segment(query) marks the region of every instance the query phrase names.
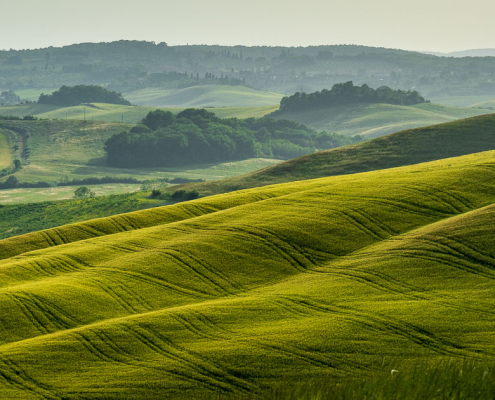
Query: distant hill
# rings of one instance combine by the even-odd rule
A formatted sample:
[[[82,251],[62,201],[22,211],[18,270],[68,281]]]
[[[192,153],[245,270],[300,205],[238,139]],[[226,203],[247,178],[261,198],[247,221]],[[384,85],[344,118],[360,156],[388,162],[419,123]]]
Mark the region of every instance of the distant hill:
[[[133,103],[138,105],[158,107],[194,108],[213,107],[252,107],[271,106],[279,104],[282,94],[271,92],[256,90],[242,86],[214,85],[205,85],[201,86],[194,86],[182,89],[161,89],[149,88],[125,93],[125,97]]]
[[[461,58],[443,57],[401,50],[354,45],[341,45],[293,47],[195,45],[191,46],[169,46],[165,43],[122,41],[107,43],[84,43],[57,48],[53,47],[41,49],[0,51],[0,90],[32,90],[40,88],[58,88],[64,85],[97,84],[122,93],[130,92],[143,88],[180,89],[208,82],[235,82],[255,89],[281,93],[312,92],[330,87],[334,84],[351,80],[360,85],[365,83],[371,87],[387,86],[394,89],[417,90],[427,98],[445,95],[478,95],[495,94],[491,72],[495,67],[495,60],[482,57],[465,57]]]
[[[495,57],[495,49],[491,48],[485,49],[473,49],[446,53],[436,52],[425,52],[425,54],[430,54],[443,57],[454,57],[458,58],[463,57]]]
[[[131,399],[271,399],[265,393],[278,386],[291,387],[301,382],[335,381],[343,384],[365,375],[374,379],[380,373],[393,380],[392,369],[400,377],[428,364],[461,365],[478,361],[481,382],[493,382],[495,315],[495,151],[400,168],[297,182],[210,197],[176,205],[91,220],[0,241],[0,373],[0,392],[5,399],[57,399],[80,398]],[[441,376],[434,382],[452,379],[451,388],[458,389],[459,379]],[[469,393],[478,398],[479,386],[469,381]],[[361,396],[352,391],[353,398],[376,398],[367,391]],[[424,386],[424,381],[411,381],[411,389]]]
[[[329,176],[349,174],[395,167],[446,158],[495,149],[495,115],[485,115],[442,124],[408,130],[385,136],[357,144],[317,153],[298,158],[246,175],[223,180],[190,185],[204,195],[215,194],[285,182],[295,181]]]
[[[387,104],[373,104],[360,103],[354,104],[334,105],[326,108],[313,110],[278,112],[271,114],[274,118],[288,119],[298,122],[318,131],[322,130],[343,135],[361,135],[369,138],[373,138],[407,129],[447,122],[494,112],[494,110],[486,109],[453,107],[427,103],[409,106],[403,106]]]
[[[31,115],[41,118],[50,119],[58,119],[81,120],[85,118],[89,121],[116,122],[121,122],[123,117],[124,123],[136,123],[143,119],[150,112],[158,107],[144,106],[129,106],[99,103],[91,103],[73,107],[64,107],[52,105],[33,103],[23,105],[4,107],[0,107],[0,115],[8,116],[12,115],[20,117]],[[251,107],[238,107],[212,108],[208,110],[223,118],[249,118],[253,117],[260,118],[278,109],[278,104],[273,106]],[[160,107],[160,109],[177,113],[185,108],[169,107]]]

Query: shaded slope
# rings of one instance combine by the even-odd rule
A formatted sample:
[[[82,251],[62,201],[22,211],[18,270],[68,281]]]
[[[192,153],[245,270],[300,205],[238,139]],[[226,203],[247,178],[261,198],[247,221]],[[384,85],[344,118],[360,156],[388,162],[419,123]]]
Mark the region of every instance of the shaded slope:
[[[472,108],[462,108],[425,103],[411,106],[403,106],[387,104],[356,104],[333,106],[327,109],[309,110],[298,112],[286,112],[278,114],[276,118],[296,121],[318,131],[324,131],[346,135],[361,135],[369,139],[408,129],[442,123],[491,113],[492,110]]]
[[[0,262],[0,310],[10,310],[0,315],[0,387],[7,398],[164,398],[201,398],[218,393],[248,393],[276,381],[328,374],[352,376],[386,357],[416,358],[423,355],[479,358],[480,353],[494,354],[495,256],[493,238],[495,219],[495,151],[404,168],[288,184],[213,197],[163,209],[158,221],[155,209],[96,223],[107,231],[70,239],[40,250],[34,241],[21,252]],[[148,227],[133,226],[125,233],[118,225],[130,221],[148,221]],[[65,226],[66,234],[78,229]],[[28,236],[11,239],[22,243]]]
[[[238,177],[187,186],[197,190],[203,195],[229,192],[230,191],[271,184],[330,176],[356,173],[395,167],[468,154],[478,152],[495,149],[495,115],[486,115],[443,124],[403,131],[358,144],[329,150],[305,156],[284,162],[275,166]]]

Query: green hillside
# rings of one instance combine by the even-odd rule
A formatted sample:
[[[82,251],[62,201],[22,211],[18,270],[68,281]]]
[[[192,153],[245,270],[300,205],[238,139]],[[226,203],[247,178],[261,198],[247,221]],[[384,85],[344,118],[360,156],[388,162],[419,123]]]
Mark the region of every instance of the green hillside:
[[[493,110],[473,108],[462,108],[426,103],[412,106],[403,106],[387,104],[356,104],[333,106],[326,109],[312,110],[307,110],[296,112],[286,112],[276,115],[275,118],[292,120],[303,124],[318,131],[322,130],[345,135],[362,135],[369,139],[408,129],[436,124],[491,113]]]
[[[487,95],[470,95],[458,96],[454,95],[446,96],[435,96],[431,97],[431,101],[435,103],[444,104],[449,106],[466,107],[490,106],[495,102],[495,94],[489,94]]]
[[[28,115],[32,115],[42,119],[81,120],[93,121],[112,122],[122,122],[122,117],[125,123],[136,123],[140,121],[151,111],[158,107],[142,106],[125,106],[109,104],[94,103],[79,106],[69,107],[61,107],[50,105],[33,103],[25,105],[0,107],[0,115],[10,116],[11,115],[21,117]],[[214,108],[208,110],[223,118],[248,118],[253,117],[260,118],[278,109],[278,105],[254,107],[236,107]],[[160,109],[177,113],[185,108],[165,108],[161,107]]]
[[[236,190],[292,181],[378,170],[468,154],[495,149],[495,115],[485,115],[442,124],[408,130],[377,138],[369,141],[320,152],[287,161],[271,167],[245,175],[213,182],[187,185],[195,189],[203,195],[223,193]]]
[[[29,398],[184,399],[255,394],[275,384],[310,380],[318,376],[350,378],[391,366],[383,360],[408,361],[449,359],[490,359],[494,356],[495,256],[495,151],[402,168],[265,187],[53,229],[0,241],[0,310],[10,310],[0,313],[0,388],[3,398]]]
[[[123,96],[134,104],[146,106],[161,107],[201,108],[206,107],[254,107],[278,105],[283,95],[279,93],[256,90],[242,86],[216,85],[200,85],[181,89],[173,89],[147,88],[125,93]]]
[[[88,199],[73,199],[74,188],[64,187],[57,189],[68,189],[68,200],[39,202],[39,198],[43,197],[39,192],[40,188],[36,194],[37,198],[30,198],[29,193],[37,189],[22,190],[22,194],[26,199],[25,204],[17,204],[5,205],[4,198],[4,191],[0,192],[0,217],[0,239],[6,238],[32,232],[86,220],[160,206],[170,203],[170,201],[158,198],[151,198],[148,192],[130,193],[105,196],[99,196],[99,186],[89,188],[96,193],[97,197]],[[12,203],[20,203],[19,199],[11,191],[7,191],[6,197]]]

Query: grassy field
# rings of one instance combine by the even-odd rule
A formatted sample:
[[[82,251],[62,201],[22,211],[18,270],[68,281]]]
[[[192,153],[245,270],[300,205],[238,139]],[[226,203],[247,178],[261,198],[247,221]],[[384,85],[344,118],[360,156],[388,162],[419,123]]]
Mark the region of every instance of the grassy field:
[[[356,144],[312,154],[283,162],[275,166],[271,167],[245,175],[218,181],[187,185],[188,188],[197,190],[203,195],[208,195],[285,182],[384,169],[468,154],[495,149],[495,115],[486,115],[452,122],[404,131]]]
[[[201,85],[180,89],[170,89],[150,88],[142,89],[132,92],[124,93],[124,97],[132,103],[138,105],[158,107],[178,107],[187,108],[191,107],[195,108],[210,107],[254,107],[278,105],[281,99],[284,95],[280,93],[256,90],[242,86],[216,85]]]
[[[449,106],[464,107],[476,107],[485,105],[486,106],[493,106],[495,102],[495,95],[471,95],[466,96],[454,96],[434,97],[430,100],[435,103],[444,104]]]
[[[23,100],[33,101],[37,101],[39,98],[40,94],[50,94],[59,89],[60,88],[41,88],[37,89],[28,89],[16,90],[15,93]]]
[[[281,114],[276,118],[294,120],[318,131],[332,132],[344,135],[362,135],[369,139],[407,129],[441,123],[494,112],[492,110],[472,108],[462,108],[432,104],[421,104],[413,106],[401,106],[385,104],[355,104],[338,106],[320,110],[299,112],[293,112]]]
[[[26,115],[33,115],[42,119],[78,120],[97,121],[115,123],[121,123],[123,117],[124,123],[130,123],[134,124],[139,122],[151,111],[157,109],[157,107],[141,106],[126,106],[110,104],[94,103],[79,106],[69,107],[62,107],[47,105],[32,104],[15,106],[0,107],[0,115],[4,115],[8,116],[12,115],[22,117]],[[246,118],[255,117],[260,118],[278,109],[278,105],[273,106],[249,107],[235,107],[213,108],[208,110],[223,118]],[[185,108],[165,108],[161,107],[160,109],[177,113]]]
[[[105,162],[104,143],[111,136],[133,126],[128,124],[74,121],[45,121],[0,121],[0,128],[28,136],[27,144],[31,151],[29,159],[30,165],[24,165],[22,169],[14,175],[21,181],[26,182],[49,181],[59,182],[66,177],[70,180],[91,177],[116,176],[124,177],[131,176],[139,180],[179,177],[193,179],[219,179],[246,173],[275,164],[281,161],[270,159],[253,159],[234,162],[192,166],[183,168],[153,169],[123,169],[107,167]],[[5,145],[0,147],[4,151],[10,151],[10,147]]]
[[[435,365],[446,356],[454,360],[493,360],[495,324],[495,272],[495,151],[400,168],[264,187],[67,226],[0,241],[0,311],[0,341],[0,389],[4,398],[28,398],[185,399],[258,394],[283,382],[302,383],[319,378],[356,379],[419,363]]]
[[[1,131],[0,132],[0,170],[1,170],[8,167],[12,164],[13,160],[12,156],[11,145],[9,138],[7,134]]]
[[[149,193],[131,193],[96,197],[89,199],[72,199],[73,191],[67,194],[68,200],[38,202],[38,196],[34,198],[28,204],[0,205],[0,239],[2,239],[27,233],[91,219],[145,209],[168,204],[168,200],[150,198]],[[102,191],[102,186],[91,188],[95,191]],[[33,194],[30,190],[20,192],[27,198],[26,192]],[[8,200],[15,198],[15,194],[8,194]],[[0,192],[1,199],[5,192]]]
[[[44,188],[23,188],[0,190],[0,205],[36,203],[46,201],[51,201],[71,199],[73,198],[75,190],[82,185],[77,186],[67,186]],[[96,196],[102,196],[115,194],[128,193],[139,191],[141,186],[140,184],[116,184],[85,185],[93,191]]]

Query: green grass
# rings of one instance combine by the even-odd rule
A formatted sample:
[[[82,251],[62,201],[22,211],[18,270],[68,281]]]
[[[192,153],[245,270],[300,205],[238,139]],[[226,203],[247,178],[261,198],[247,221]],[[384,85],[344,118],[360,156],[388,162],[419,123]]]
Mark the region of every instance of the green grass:
[[[292,181],[378,170],[468,154],[495,149],[495,115],[486,115],[443,124],[403,131],[356,144],[312,154],[284,162],[272,167],[241,176],[225,179],[218,181],[186,185],[197,190],[203,195],[223,193],[236,190]]]
[[[0,132],[0,170],[4,170],[2,169],[9,167],[12,163],[13,161],[11,147],[11,143],[7,134],[1,131]]]
[[[70,398],[183,399],[260,394],[285,382],[302,383],[321,378],[354,379],[380,373],[384,360],[398,360],[406,365],[420,362],[435,365],[446,356],[454,360],[493,360],[495,324],[495,271],[495,151],[394,169],[292,183],[249,190],[75,224],[0,241],[0,311],[0,339],[0,389],[4,398]]]
[[[132,92],[124,93],[124,97],[134,104],[146,106],[163,107],[201,108],[206,107],[252,107],[271,106],[279,104],[283,94],[279,93],[257,90],[241,86],[217,85],[199,85],[181,89],[170,89],[150,88],[142,89]]]
[[[344,135],[354,135],[359,134],[371,139],[377,137],[407,129],[441,123],[494,112],[490,110],[483,110],[472,108],[461,108],[432,104],[423,104],[412,106],[401,106],[385,104],[356,104],[338,106],[320,110],[299,112],[290,112],[281,114],[276,118],[294,120],[318,131],[332,132]]]
[[[53,201],[71,199],[73,198],[75,190],[82,185],[77,186],[65,186],[45,188],[23,188],[0,190],[0,205],[36,203],[47,201]],[[115,194],[128,193],[139,191],[141,186],[140,184],[124,184],[114,183],[116,184],[85,185],[93,191],[96,196],[102,196]]]
[[[92,103],[83,105],[71,107],[61,107],[42,104],[43,105],[33,104],[3,107],[0,107],[0,115],[4,115],[8,116],[12,115],[20,117],[27,115],[32,115],[43,119],[78,120],[97,121],[113,123],[118,123],[122,122],[122,113],[125,124],[130,123],[134,124],[139,122],[151,111],[157,109],[157,107],[143,106],[128,106],[98,103]],[[235,107],[213,108],[208,110],[223,118],[246,118],[255,117],[260,118],[278,109],[278,105],[273,106],[251,107]],[[185,108],[166,108],[160,107],[160,109],[177,113]]]
[[[30,202],[26,204],[0,205],[0,238],[1,239],[50,228],[100,217],[129,212],[164,205],[167,201],[148,198],[149,193],[131,193],[98,197],[82,200],[73,198],[74,187],[67,194],[66,200],[39,202],[39,198],[44,196],[38,193],[36,197],[22,199]],[[15,195],[8,193],[8,200],[14,202]],[[102,186],[91,188],[97,193],[102,191]],[[5,196],[5,192],[0,192],[0,204]],[[22,191],[25,196],[27,191]]]
[[[50,94],[59,89],[60,88],[42,88],[40,89],[28,89],[16,90],[15,92],[22,100],[37,101],[39,98],[40,94],[44,93],[45,94]]]
[[[454,399],[473,400],[492,400],[495,395],[495,370],[493,362],[477,362],[470,360],[452,360],[447,357],[443,360],[432,364],[425,362],[409,364],[400,361],[383,363],[379,366],[378,371],[369,375],[353,379],[336,379],[331,376],[313,379],[308,382],[291,384],[287,382],[260,395],[238,397],[240,399],[291,400],[321,400],[325,399],[340,400],[385,399],[415,400],[420,399],[450,400]]]
[[[14,175],[22,182],[53,181],[60,182],[66,177],[71,180],[92,177],[117,176],[122,177],[131,176],[139,180],[143,180],[178,177],[193,179],[219,179],[246,173],[275,164],[281,161],[270,159],[253,159],[234,162],[192,166],[181,168],[142,169],[126,169],[107,167],[105,159],[104,142],[114,134],[129,128],[133,125],[114,123],[71,121],[47,121],[0,121],[0,128],[13,133],[23,132],[23,136],[29,136],[27,142],[31,152],[29,159],[30,164],[25,166]],[[0,147],[3,152],[10,151],[10,147],[5,144]],[[43,197],[38,201],[49,200],[52,197]]]
[[[495,95],[468,95],[464,96],[452,96],[434,97],[430,100],[435,103],[444,104],[449,106],[464,107],[476,107],[485,103],[489,106],[495,102]]]

